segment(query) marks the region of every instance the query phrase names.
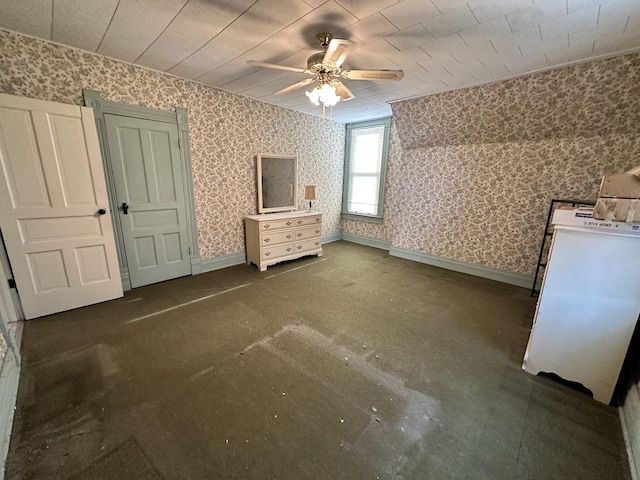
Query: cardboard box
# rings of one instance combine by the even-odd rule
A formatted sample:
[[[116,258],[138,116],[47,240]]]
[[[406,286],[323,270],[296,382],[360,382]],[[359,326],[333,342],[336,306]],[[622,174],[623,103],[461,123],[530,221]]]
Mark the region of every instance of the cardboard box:
[[[619,174],[605,175],[602,180],[599,192],[597,197],[614,197],[630,199],[640,199],[640,175],[628,173]]]
[[[593,218],[601,220],[619,222],[640,222],[640,199],[612,198],[598,198],[593,213]]]

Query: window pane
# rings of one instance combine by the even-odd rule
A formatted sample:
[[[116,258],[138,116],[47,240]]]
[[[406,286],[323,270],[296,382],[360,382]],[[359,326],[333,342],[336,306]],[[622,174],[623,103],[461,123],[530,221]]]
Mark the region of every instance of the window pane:
[[[348,211],[354,213],[377,214],[378,190],[378,176],[354,176],[352,180],[351,195]]]
[[[386,166],[386,156],[390,124],[390,119],[382,119],[380,120],[349,124],[347,128],[347,148],[345,157],[345,176],[343,204],[343,214],[349,214],[382,218],[382,203],[383,189]]]
[[[384,127],[378,127],[359,130],[355,130],[353,134],[352,151],[352,171],[355,173],[377,173],[380,169],[380,165],[382,157],[382,151]]]

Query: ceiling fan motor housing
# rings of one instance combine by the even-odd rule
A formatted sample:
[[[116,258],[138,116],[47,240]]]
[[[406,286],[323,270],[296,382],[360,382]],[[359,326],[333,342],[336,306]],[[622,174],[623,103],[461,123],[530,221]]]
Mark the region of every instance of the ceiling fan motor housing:
[[[318,52],[308,57],[307,62],[307,68],[314,72],[319,72],[324,70],[323,64],[323,60],[326,52]]]

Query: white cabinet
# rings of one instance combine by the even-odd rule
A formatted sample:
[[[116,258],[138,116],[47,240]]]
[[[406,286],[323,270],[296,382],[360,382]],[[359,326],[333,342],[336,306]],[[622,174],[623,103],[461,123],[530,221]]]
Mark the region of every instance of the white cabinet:
[[[532,374],[553,373],[568,381],[577,382],[591,390],[595,399],[604,403],[610,403],[640,311],[640,235],[612,233],[577,227],[556,226],[549,260],[522,369]]]
[[[322,256],[322,214],[315,212],[307,211],[297,212],[290,212],[245,216],[247,263],[253,263],[262,271],[266,270],[268,266],[283,261],[295,259],[307,255],[315,255]]]

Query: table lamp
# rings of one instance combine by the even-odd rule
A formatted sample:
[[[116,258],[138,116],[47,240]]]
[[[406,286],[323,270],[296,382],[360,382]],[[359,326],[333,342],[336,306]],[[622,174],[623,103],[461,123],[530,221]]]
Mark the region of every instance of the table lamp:
[[[312,201],[316,199],[315,192],[315,185],[306,185],[305,188],[304,198],[305,200],[309,200],[309,210],[311,210],[312,205]]]

